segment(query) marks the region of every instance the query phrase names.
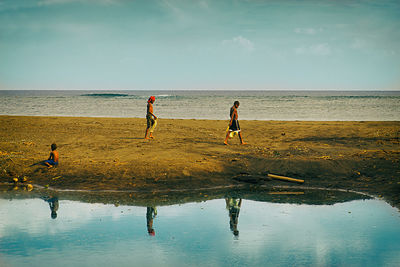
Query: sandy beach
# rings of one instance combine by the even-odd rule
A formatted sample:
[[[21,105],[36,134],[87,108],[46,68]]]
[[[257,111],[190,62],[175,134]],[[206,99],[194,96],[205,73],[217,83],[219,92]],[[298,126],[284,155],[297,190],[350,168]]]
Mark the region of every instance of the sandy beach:
[[[246,184],[254,186],[286,185],[290,186],[295,184],[279,181],[270,181],[265,179],[267,172],[306,180],[301,186],[345,189],[359,191],[383,197],[394,206],[400,207],[400,122],[323,122],[301,121],[240,121],[244,139],[249,145],[240,145],[238,136],[229,140],[229,145],[225,146],[223,142],[228,121],[196,120],[174,120],[160,118],[154,134],[155,140],[143,140],[146,124],[145,119],[129,118],[101,118],[0,116],[0,182],[5,183],[11,182],[13,178],[26,176],[29,183],[58,189],[114,190],[143,192],[222,187],[234,187]],[[49,169],[40,165],[30,166],[49,157],[51,143],[57,143],[60,156],[59,167]]]

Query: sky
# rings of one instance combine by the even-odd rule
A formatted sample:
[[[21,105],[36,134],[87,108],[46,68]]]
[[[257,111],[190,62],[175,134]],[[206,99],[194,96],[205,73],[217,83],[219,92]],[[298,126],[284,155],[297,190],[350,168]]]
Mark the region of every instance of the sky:
[[[400,0],[213,0],[0,0],[0,89],[240,89],[281,89],[400,90]]]

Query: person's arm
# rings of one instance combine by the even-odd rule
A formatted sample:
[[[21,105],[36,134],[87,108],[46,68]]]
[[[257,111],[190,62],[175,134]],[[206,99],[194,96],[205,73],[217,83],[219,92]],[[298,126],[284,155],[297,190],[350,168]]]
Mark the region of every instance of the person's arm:
[[[54,159],[54,155],[53,152],[51,152],[49,157],[48,160],[53,160]]]
[[[157,115],[156,117],[152,112],[149,111],[149,115],[150,114],[155,118],[153,119],[157,119]]]

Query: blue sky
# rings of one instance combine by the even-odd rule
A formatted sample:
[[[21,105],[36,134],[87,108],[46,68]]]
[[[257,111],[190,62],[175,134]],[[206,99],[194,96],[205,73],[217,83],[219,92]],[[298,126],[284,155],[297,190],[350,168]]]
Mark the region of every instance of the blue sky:
[[[309,1],[261,0],[135,0],[0,0],[0,89],[360,89],[375,90],[400,89],[400,1],[320,0]]]

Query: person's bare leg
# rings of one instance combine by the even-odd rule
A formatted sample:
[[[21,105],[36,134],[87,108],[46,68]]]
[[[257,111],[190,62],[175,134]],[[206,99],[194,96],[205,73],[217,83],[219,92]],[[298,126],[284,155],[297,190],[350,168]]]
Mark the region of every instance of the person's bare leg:
[[[226,137],[224,141],[224,144],[227,145],[228,145],[228,141],[230,132],[228,130],[226,136]]]
[[[47,162],[44,162],[44,163],[48,168],[52,168],[53,166]]]
[[[149,128],[146,128],[145,137],[145,139],[150,139],[146,136],[148,136]]]
[[[248,144],[246,143],[245,143],[242,137],[241,132],[238,133],[238,134],[241,144],[242,145]]]
[[[153,132],[156,125],[156,121],[153,121],[153,122],[148,130],[150,134],[149,137],[149,138],[154,139]]]

